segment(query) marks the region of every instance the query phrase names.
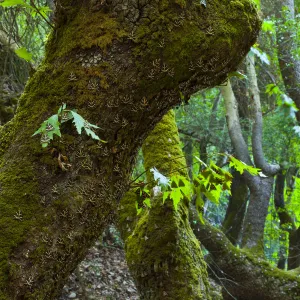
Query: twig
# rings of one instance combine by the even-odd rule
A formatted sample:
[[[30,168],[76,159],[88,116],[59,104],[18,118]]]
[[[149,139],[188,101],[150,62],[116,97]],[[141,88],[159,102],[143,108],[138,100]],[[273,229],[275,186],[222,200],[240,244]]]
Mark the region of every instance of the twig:
[[[41,13],[38,8],[35,4],[33,0],[30,0],[30,3],[36,11],[49,26],[53,29],[54,29],[54,27]]]

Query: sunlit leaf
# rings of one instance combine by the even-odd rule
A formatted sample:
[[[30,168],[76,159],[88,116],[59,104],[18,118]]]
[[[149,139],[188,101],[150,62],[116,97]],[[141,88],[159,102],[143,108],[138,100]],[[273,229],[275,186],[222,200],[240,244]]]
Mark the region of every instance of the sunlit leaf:
[[[275,33],[275,25],[273,21],[269,20],[264,20],[262,24],[262,30],[266,32],[271,31],[269,32]]]
[[[235,72],[231,72],[228,74],[228,78],[235,77],[239,78],[240,79],[247,79],[247,76],[244,74],[238,71],[233,71]]]
[[[99,136],[97,135],[89,128],[84,127],[84,129],[88,136],[90,136],[94,139],[96,140],[100,140]]]
[[[27,61],[31,61],[32,59],[32,54],[27,51],[25,47],[21,47],[21,48],[15,50],[15,53],[21,58],[26,60]]]
[[[151,208],[151,202],[150,198],[146,198],[143,202],[148,208]]]
[[[0,1],[0,6],[5,7],[9,7],[17,5],[21,5],[25,6],[26,4],[24,0],[5,0],[1,2]]]
[[[261,170],[248,165],[232,156],[229,156],[229,163],[230,167],[232,167],[236,169],[241,174],[242,174],[246,171],[252,175],[258,175]]]

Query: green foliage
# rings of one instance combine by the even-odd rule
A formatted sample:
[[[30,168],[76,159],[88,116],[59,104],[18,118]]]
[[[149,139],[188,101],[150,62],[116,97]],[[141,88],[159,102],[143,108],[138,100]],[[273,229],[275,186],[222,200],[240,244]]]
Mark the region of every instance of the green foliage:
[[[291,166],[300,164],[300,148],[299,137],[295,131],[293,127],[293,120],[290,118],[288,118],[282,113],[278,110],[274,112],[269,114],[264,117],[264,141],[263,145],[264,149],[264,153],[269,161],[275,161],[284,162]],[[275,132],[276,134],[275,139],[274,136]]]
[[[261,170],[248,165],[241,161],[230,155],[229,158],[229,166],[235,168],[241,174],[242,174],[246,171],[250,174],[254,176],[259,175]]]
[[[228,78],[235,77],[237,77],[239,79],[247,79],[247,76],[239,71],[233,71],[235,72],[231,72],[228,74]]]
[[[296,177],[295,180],[295,188],[292,194],[290,202],[286,205],[287,210],[291,213],[290,214],[294,216],[295,225],[298,227],[300,226],[300,207],[299,203],[300,195],[300,178]],[[291,192],[290,190],[289,192]]]
[[[142,211],[144,207],[152,208],[151,207],[150,193],[149,189],[146,188],[146,184],[142,181],[136,183],[134,188],[133,189],[137,196],[137,201],[136,199],[135,206],[137,211],[137,215],[139,215]]]
[[[191,183],[184,177],[180,175],[175,175],[170,178],[167,177],[162,174],[155,168],[151,168],[150,170],[153,174],[154,175],[154,179],[156,182],[158,186],[160,186],[161,190],[163,193],[163,203],[168,199],[172,201],[173,201],[174,208],[177,212],[179,202],[185,197],[189,198],[190,200],[192,190],[191,185]]]
[[[264,232],[264,242],[265,248],[264,246],[266,258],[270,261],[270,263],[276,267],[279,256],[280,242],[281,241],[280,237],[282,234],[286,234],[280,227],[280,222],[273,201],[270,201],[270,203],[268,209],[268,214],[266,218]]]
[[[43,18],[47,18],[49,13],[52,11],[48,6],[41,6],[37,9],[39,10],[33,9],[31,13],[31,14],[33,17],[37,17],[40,14]]]
[[[275,23],[271,20],[264,20],[262,24],[262,30],[265,32],[269,32],[274,33],[276,32]]]
[[[83,117],[73,110],[66,110],[66,104],[63,104],[59,109],[57,114],[53,115],[42,123],[40,127],[33,135],[41,134],[41,143],[43,148],[47,147],[54,138],[54,134],[61,137],[60,125],[65,122],[66,122],[72,119],[77,131],[79,135],[82,133],[82,129],[84,129],[87,135],[96,140],[100,140],[101,142],[105,142],[98,137],[92,129],[93,128],[97,129],[99,127],[88,122]]]
[[[32,54],[27,51],[25,47],[21,47],[21,48],[15,50],[15,53],[21,58],[25,59],[27,61],[31,61],[32,59]]]
[[[10,7],[18,5],[25,6],[27,5],[24,0],[3,0],[0,4],[0,6],[5,7]]]
[[[194,186],[195,194],[199,195],[199,194],[203,193],[209,200],[217,204],[219,203],[219,199],[222,191],[228,191],[230,194],[230,190],[232,179],[232,175],[228,172],[219,167],[211,161],[209,166],[202,170],[199,174],[194,180]]]
[[[166,191],[164,191],[163,196],[163,204],[167,198],[173,201],[174,208],[177,212],[179,202],[184,198],[190,199],[192,194],[192,186],[190,182],[184,177],[180,175],[175,175],[170,178],[170,185],[167,186]]]
[[[42,60],[44,53],[44,47],[49,28],[52,26],[48,18],[52,10],[41,0],[30,1],[28,0],[6,0],[2,1],[0,0],[1,19],[0,26],[0,30],[8,37],[10,42],[18,45],[19,49],[16,50],[16,54],[25,60],[30,61],[36,65]]]
[[[212,161],[210,162],[209,166],[206,165],[196,156],[195,157],[200,163],[205,165],[205,168],[195,177],[192,183],[183,176],[179,175],[175,175],[169,178],[162,174],[155,168],[150,169],[154,176],[154,180],[162,193],[163,197],[162,201],[171,200],[173,203],[175,211],[177,211],[180,201],[185,198],[190,200],[193,194],[196,195],[196,207],[198,211],[200,220],[203,221],[203,215],[202,217],[204,203],[201,195],[203,195],[212,202],[219,205],[219,200],[222,192],[226,191],[230,194],[232,179],[232,175],[227,171],[219,167]],[[137,193],[138,197],[136,204],[138,215],[141,211],[143,206],[151,207],[150,204],[150,191],[144,188],[146,184],[143,182],[135,184],[134,191]],[[232,156],[229,156],[229,165],[241,173],[241,174],[246,171],[253,175],[260,175],[260,169],[255,168],[247,165]]]

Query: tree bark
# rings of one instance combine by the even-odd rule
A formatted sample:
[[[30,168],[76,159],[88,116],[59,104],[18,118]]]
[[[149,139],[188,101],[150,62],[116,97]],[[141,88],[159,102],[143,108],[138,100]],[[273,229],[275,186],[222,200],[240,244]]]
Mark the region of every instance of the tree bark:
[[[0,198],[0,299],[52,299],[56,297],[70,273],[84,256],[87,250],[114,216],[117,202],[124,194],[137,150],[148,133],[169,109],[180,102],[179,91],[186,97],[196,90],[223,82],[229,71],[234,70],[255,39],[260,25],[256,12],[251,3],[245,0],[231,3],[218,0],[208,3],[206,7],[191,1],[133,1],[125,5],[119,1],[76,1],[62,0],[56,2],[55,29],[50,36],[44,61],[27,85],[19,103],[17,113],[13,120],[0,129],[0,172],[1,193]],[[99,136],[108,143],[96,143],[85,136],[77,136],[75,130],[67,124],[63,125],[63,138],[50,144],[53,151],[42,149],[37,137],[31,136],[45,119],[54,114],[63,102],[71,109],[75,109],[89,121],[100,126]],[[67,173],[59,168],[58,154],[66,156],[72,167]],[[191,62],[199,66],[193,70],[188,70]]]
[[[262,130],[263,126],[262,112],[261,107],[260,98],[260,94],[258,86],[256,73],[255,66],[255,61],[254,54],[249,53],[246,58],[247,73],[248,77],[249,87],[249,95],[251,103],[253,107],[253,118],[254,124],[253,122],[252,137],[252,143],[254,162],[256,167],[261,169],[266,175],[273,176],[280,170],[280,165],[272,165],[265,160],[262,146],[263,134]]]
[[[163,205],[162,195],[154,195],[151,199],[152,209],[145,210],[135,223],[130,235],[125,232],[126,240],[125,245],[127,261],[131,272],[134,277],[142,299],[211,299],[206,269],[200,246],[189,225],[188,212],[188,199],[180,202],[178,211],[174,210],[172,201],[168,200]],[[148,182],[153,182],[153,176],[149,169],[156,167],[164,176],[182,175],[187,178],[186,162],[180,146],[178,133],[173,112],[170,111],[148,136],[143,145],[144,162],[147,173]],[[121,213],[121,220],[126,220],[127,211],[123,209]],[[125,207],[129,205],[129,198],[125,199],[120,202]],[[131,205],[135,205],[134,196],[131,201]]]
[[[299,270],[289,271],[283,271],[272,266],[267,262],[249,252],[242,249],[238,249],[232,245],[223,232],[208,224],[203,224],[192,222],[192,228],[196,235],[211,254],[213,261],[213,265],[217,265],[216,273],[219,277],[223,286],[223,295],[224,299],[234,299],[232,298],[247,300],[280,300],[300,300],[300,289]]]
[[[268,177],[252,176],[246,172],[244,176],[250,191],[250,199],[244,223],[242,241],[242,247],[253,248],[254,252],[258,250],[263,256],[263,239],[265,219],[267,215],[268,205],[272,190],[273,181],[273,177]],[[231,141],[233,145],[234,151],[238,159],[249,165],[252,165],[247,145],[243,137],[239,120],[238,107],[237,102],[229,81],[228,81],[227,85],[220,88],[225,101],[227,124]],[[263,149],[257,147],[252,150],[259,151]],[[261,123],[259,123],[261,131],[262,130]],[[259,131],[257,127],[255,134]],[[260,113],[258,109],[256,113]],[[258,156],[262,154],[254,154]]]
[[[187,137],[188,138],[183,139],[183,141],[185,145],[183,149],[184,151],[185,157],[187,164],[189,178],[192,182],[193,178],[193,142],[191,138]]]
[[[297,228],[297,229],[290,233],[289,242],[289,250],[288,265],[288,269],[291,270],[299,267],[300,265],[300,227]]]
[[[13,116],[16,109],[18,98],[21,94],[24,88],[26,82],[29,76],[29,73],[31,68],[30,64],[25,61],[17,56],[9,44],[5,35],[0,30],[0,125],[2,125],[9,121]]]
[[[282,77],[287,93],[295,103],[299,110],[296,114],[297,121],[300,122],[300,60],[292,53],[297,50],[297,44],[294,35],[295,25],[291,25],[291,21],[295,21],[295,4],[294,0],[264,0],[262,3],[262,8],[265,14],[268,16],[274,15],[278,22],[276,28],[278,55],[279,65]]]
[[[245,180],[243,175],[236,171],[233,171],[233,178],[231,188],[231,195],[229,198],[229,203],[227,208],[226,213],[222,226],[223,231],[227,237],[232,243],[232,244],[237,245],[242,229],[244,219],[247,205],[249,191],[248,193],[248,187]]]

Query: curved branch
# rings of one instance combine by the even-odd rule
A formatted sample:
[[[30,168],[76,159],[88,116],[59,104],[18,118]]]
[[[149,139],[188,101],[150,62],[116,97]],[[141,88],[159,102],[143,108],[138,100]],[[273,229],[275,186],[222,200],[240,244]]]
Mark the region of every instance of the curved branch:
[[[229,80],[225,86],[219,86],[225,102],[227,124],[230,137],[236,154],[238,158],[248,165],[253,165],[248,151],[248,147],[244,139],[241,128],[239,118],[238,109],[238,105]]]
[[[266,162],[263,152],[262,141],[262,133],[263,123],[261,106],[260,99],[259,90],[257,82],[256,72],[255,67],[255,60],[254,55],[248,53],[246,60],[248,79],[249,77],[249,85],[250,101],[252,101],[253,107],[254,116],[254,120],[252,132],[252,147],[254,160],[256,167],[263,169],[261,170],[268,175],[273,176],[280,170],[280,166],[276,164],[277,165],[272,165]]]
[[[192,228],[196,236],[210,253],[213,259],[213,261],[222,272],[222,277],[226,276],[226,280],[222,280],[222,285],[227,289],[223,293],[224,299],[232,299],[228,292],[238,299],[249,300],[257,299],[270,300],[278,299],[285,300],[290,300],[299,299],[300,291],[300,280],[298,276],[299,269],[291,271],[283,271],[270,265],[267,261],[263,260],[244,250],[238,249],[232,245],[223,232],[217,229],[208,223],[204,224],[200,224],[196,219],[195,212],[192,212]]]

